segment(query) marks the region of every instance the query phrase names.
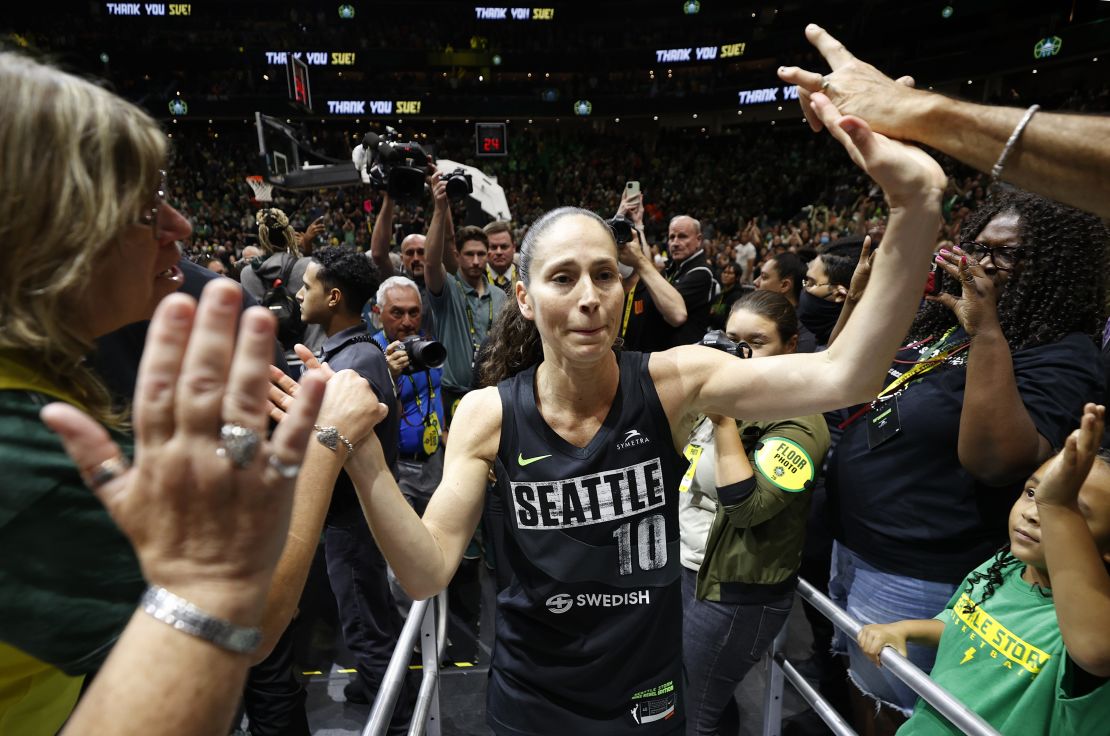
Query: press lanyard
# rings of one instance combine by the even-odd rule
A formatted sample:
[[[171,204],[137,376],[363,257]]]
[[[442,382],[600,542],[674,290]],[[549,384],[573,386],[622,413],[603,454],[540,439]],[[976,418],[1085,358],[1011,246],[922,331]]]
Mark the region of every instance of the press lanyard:
[[[465,289],[463,289],[464,300],[466,301],[466,311],[469,333],[474,353],[478,352],[480,346],[474,321],[473,314]],[[493,316],[492,307],[492,295],[488,303],[488,307],[489,311],[487,327],[487,334],[492,325]],[[460,289],[462,287],[460,282]]]
[[[623,316],[621,329],[620,336],[622,339],[626,333],[632,309],[636,287],[634,285],[626,297],[626,303]]]
[[[894,380],[879,393],[874,401],[866,404],[846,419],[838,424],[838,429],[845,429],[880,403],[891,398],[904,390],[908,382],[914,378],[919,377],[943,364],[951,357],[967,348],[971,342],[967,342],[944,349],[944,344],[957,328],[953,327],[947,331],[930,351],[922,353],[922,360],[916,361],[910,369]],[[910,344],[907,348],[913,348],[925,344],[926,340]]]
[[[418,388],[412,375],[407,376],[412,387],[415,401],[421,420],[421,424],[427,424],[430,414],[434,408],[434,401],[436,395],[429,371],[425,370],[425,374],[428,388],[428,396],[429,406],[427,412],[424,411]],[[410,423],[406,420],[407,426],[417,426]]]
[[[957,328],[953,327],[944,334],[933,349],[926,353],[922,352],[922,360],[918,361],[907,371],[893,381],[878,394],[876,398],[883,398],[902,387],[912,379],[933,370],[941,365],[950,357],[966,348],[969,343],[965,343],[961,345],[955,345],[945,349],[945,343]]]

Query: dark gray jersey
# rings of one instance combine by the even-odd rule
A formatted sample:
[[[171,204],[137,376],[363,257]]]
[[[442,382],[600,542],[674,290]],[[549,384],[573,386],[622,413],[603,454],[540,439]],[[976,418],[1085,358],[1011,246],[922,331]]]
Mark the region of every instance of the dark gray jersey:
[[[616,397],[599,431],[585,448],[575,447],[553,432],[538,412],[534,394],[535,367],[499,384],[503,415],[497,465],[498,489],[504,509],[506,545],[514,579],[498,598],[497,634],[487,708],[489,724],[499,734],[573,733],[577,736],[674,733],[682,730],[681,613],[676,492],[684,465],[673,447],[669,425],[648,372],[648,354],[618,353],[620,381]]]

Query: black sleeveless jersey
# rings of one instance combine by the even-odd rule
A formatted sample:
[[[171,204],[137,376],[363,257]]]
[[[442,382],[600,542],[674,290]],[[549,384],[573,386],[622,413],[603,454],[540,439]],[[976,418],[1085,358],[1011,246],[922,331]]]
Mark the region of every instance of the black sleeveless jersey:
[[[684,464],[673,446],[669,425],[648,371],[648,354],[618,353],[620,372],[618,392],[601,428],[586,448],[575,447],[558,436],[540,416],[534,394],[535,367],[498,384],[504,413],[497,462],[498,490],[504,509],[506,555],[511,564],[512,582],[498,597],[497,628],[487,699],[487,721],[497,735],[573,734],[577,736],[659,735],[683,732],[679,534],[676,494]]]

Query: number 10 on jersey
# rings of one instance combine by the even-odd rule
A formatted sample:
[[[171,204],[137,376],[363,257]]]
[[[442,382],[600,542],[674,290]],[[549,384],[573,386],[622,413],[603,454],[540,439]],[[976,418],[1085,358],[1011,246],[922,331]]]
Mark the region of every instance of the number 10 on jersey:
[[[633,571],[633,546],[636,546],[639,568],[645,572],[662,568],[667,564],[666,523],[663,514],[652,514],[641,519],[636,526],[635,537],[633,537],[632,522],[626,522],[612,532],[617,541],[619,570],[620,575],[631,575]]]

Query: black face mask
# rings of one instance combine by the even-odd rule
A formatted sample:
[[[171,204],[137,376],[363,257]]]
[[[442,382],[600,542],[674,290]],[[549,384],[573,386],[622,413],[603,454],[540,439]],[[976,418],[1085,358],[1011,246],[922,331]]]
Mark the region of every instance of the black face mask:
[[[807,291],[803,289],[800,295],[797,311],[797,315],[801,323],[814,334],[818,345],[827,345],[829,337],[841,313],[843,304],[826,300],[812,295]]]

